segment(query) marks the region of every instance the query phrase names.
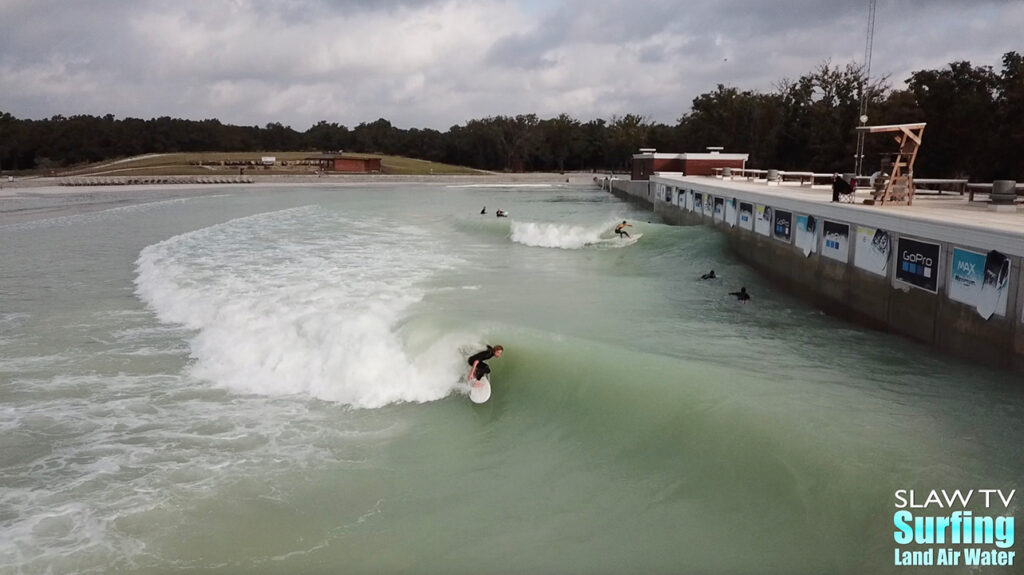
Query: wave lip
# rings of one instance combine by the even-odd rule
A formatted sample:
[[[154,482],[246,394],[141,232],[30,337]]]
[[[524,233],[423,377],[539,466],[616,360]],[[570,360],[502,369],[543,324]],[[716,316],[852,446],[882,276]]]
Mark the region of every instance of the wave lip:
[[[589,226],[554,223],[511,221],[511,240],[527,246],[566,249],[580,249],[593,244],[609,240],[603,236],[609,232],[609,224],[593,225]]]

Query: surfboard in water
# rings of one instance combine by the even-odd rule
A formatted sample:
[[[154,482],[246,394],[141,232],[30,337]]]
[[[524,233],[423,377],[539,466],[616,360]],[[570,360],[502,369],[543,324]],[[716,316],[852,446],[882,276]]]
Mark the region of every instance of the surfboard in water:
[[[480,404],[485,403],[491,397],[491,388],[488,376],[485,376],[479,380],[469,379],[470,389],[469,397],[473,403]]]

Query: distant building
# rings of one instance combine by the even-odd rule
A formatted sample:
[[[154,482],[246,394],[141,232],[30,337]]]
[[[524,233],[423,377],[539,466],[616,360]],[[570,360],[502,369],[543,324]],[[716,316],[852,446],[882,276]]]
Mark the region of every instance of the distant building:
[[[648,180],[654,172],[679,172],[688,176],[703,175],[714,175],[714,168],[732,168],[743,169],[750,154],[728,153],[722,153],[720,148],[711,147],[708,152],[700,153],[658,153],[652,148],[640,148],[639,153],[632,155],[632,180]]]
[[[381,157],[360,157],[348,156],[338,153],[325,153],[320,155],[306,158],[306,160],[317,164],[321,170],[329,172],[362,173],[382,172]]]

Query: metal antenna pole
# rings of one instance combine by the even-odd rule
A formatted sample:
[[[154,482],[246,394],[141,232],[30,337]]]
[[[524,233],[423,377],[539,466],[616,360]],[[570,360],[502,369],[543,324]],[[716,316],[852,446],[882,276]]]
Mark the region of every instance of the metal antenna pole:
[[[868,119],[867,114],[868,95],[870,84],[870,72],[872,55],[876,8],[876,0],[869,0],[868,19],[865,47],[861,98],[859,110],[859,121],[861,126],[865,125]],[[863,130],[858,130],[855,158],[855,175],[862,176],[862,169],[864,153],[864,143],[865,135]]]

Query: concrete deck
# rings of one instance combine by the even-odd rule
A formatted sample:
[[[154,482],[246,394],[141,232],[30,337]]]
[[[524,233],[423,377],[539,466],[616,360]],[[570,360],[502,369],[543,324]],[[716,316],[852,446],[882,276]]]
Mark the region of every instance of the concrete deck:
[[[967,195],[923,193],[915,195],[913,206],[902,206],[831,203],[831,186],[802,186],[794,183],[770,184],[763,181],[733,180],[716,177],[657,176],[652,177],[653,182],[719,195],[724,195],[756,203],[766,203],[775,207],[894,231],[935,240],[996,249],[1009,255],[1024,256],[1024,206],[1009,207],[1010,211],[993,211],[986,202],[968,202]],[[863,189],[856,194],[858,202],[871,197],[869,190]]]

